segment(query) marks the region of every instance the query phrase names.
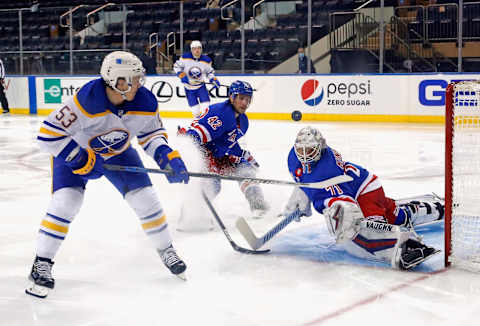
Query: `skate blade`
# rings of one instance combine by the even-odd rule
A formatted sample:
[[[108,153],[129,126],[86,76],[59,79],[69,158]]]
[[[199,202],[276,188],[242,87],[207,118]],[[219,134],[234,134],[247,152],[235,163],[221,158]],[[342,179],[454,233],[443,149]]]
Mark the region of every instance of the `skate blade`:
[[[35,297],[42,298],[46,298],[48,294],[50,289],[43,286],[35,285],[37,284],[33,284],[31,285],[25,289],[25,293],[31,295]]]
[[[185,272],[181,272],[183,273],[175,274],[175,276],[176,276],[184,281],[188,281],[187,280]]]

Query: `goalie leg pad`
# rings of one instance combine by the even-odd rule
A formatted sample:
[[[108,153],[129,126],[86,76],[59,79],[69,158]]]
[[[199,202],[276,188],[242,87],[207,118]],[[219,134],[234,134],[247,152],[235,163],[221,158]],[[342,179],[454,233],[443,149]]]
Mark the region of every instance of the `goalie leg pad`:
[[[358,226],[358,233],[352,241],[348,241],[344,245],[345,250],[354,256],[370,260],[387,262],[394,268],[399,268],[400,264],[403,245],[408,239],[414,236],[414,233],[400,226],[363,219]]]
[[[408,217],[408,222],[413,226],[430,223],[436,221],[444,219],[444,202],[440,201],[418,201],[414,200],[407,203],[401,204],[399,205],[399,209],[404,211]]]

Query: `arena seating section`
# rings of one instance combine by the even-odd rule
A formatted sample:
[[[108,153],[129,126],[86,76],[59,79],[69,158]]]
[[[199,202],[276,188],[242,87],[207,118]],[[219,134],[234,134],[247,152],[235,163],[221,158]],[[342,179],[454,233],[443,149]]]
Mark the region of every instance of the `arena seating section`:
[[[76,33],[85,27],[86,13],[108,2],[96,0],[41,1],[19,1],[0,4],[0,9],[27,8],[38,2],[40,8],[36,11],[24,10],[22,16],[23,30],[24,69],[24,73],[39,73],[60,74],[69,72],[69,40],[67,28],[60,28],[58,35],[52,38],[50,28],[59,24],[59,17],[70,7],[74,7],[80,4],[89,5],[75,12],[72,24]],[[277,17],[275,26],[245,31],[245,66],[247,70],[267,70],[295,54],[299,46],[305,46],[307,39],[307,1],[296,5],[295,13]],[[193,39],[200,39],[204,46],[204,52],[211,56],[217,70],[240,70],[241,44],[240,29],[232,30],[220,17],[220,8],[206,9],[206,0],[184,2],[184,40],[186,45]],[[126,4],[129,11],[127,22],[127,48],[138,54],[142,52],[151,33],[157,32],[161,43],[166,37],[167,33],[175,32],[178,50],[180,25],[178,2],[167,2],[148,5],[128,5],[139,1],[119,1],[114,4]],[[106,33],[95,36],[86,36],[83,41],[76,35],[73,40],[73,50],[97,50],[74,52],[74,73],[97,73],[102,57],[111,49],[120,49],[122,45],[122,23],[109,24]],[[312,0],[312,43],[329,34],[329,12],[351,10],[360,4],[357,0]],[[19,51],[18,11],[0,11],[0,52]],[[456,32],[456,19],[449,10],[436,15],[430,14],[428,23],[436,28],[427,29],[429,38],[440,40],[453,38],[452,31]],[[475,9],[465,12],[464,29],[464,36],[480,36],[480,4]],[[0,53],[9,73],[19,72],[19,53]],[[424,16],[409,21],[412,39],[424,33]],[[349,58],[343,58],[331,64],[342,72],[342,62],[348,62]],[[251,7],[255,1],[247,0],[247,21],[251,15]],[[239,6],[234,9],[233,19],[239,21]],[[105,10],[118,11],[119,6]],[[216,28],[212,28],[212,22],[217,22]],[[439,3],[455,1],[438,0]],[[62,52],[41,52],[43,51],[64,51]],[[338,21],[339,26],[345,21]],[[219,4],[228,2],[224,0]]]

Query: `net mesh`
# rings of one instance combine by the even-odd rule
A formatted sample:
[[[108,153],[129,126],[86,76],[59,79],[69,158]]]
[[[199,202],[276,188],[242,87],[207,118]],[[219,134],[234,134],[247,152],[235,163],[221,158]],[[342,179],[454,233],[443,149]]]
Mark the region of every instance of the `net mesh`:
[[[450,262],[456,266],[470,270],[480,272],[480,193],[479,189],[480,179],[480,83],[472,81],[458,83],[454,86],[453,95],[453,107],[452,166],[452,173],[453,193],[452,197],[451,248]]]

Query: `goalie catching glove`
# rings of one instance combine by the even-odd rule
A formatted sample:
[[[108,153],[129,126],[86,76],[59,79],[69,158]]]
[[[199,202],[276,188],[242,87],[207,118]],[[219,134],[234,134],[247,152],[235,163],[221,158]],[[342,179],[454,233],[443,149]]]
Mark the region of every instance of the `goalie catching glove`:
[[[185,165],[178,151],[173,151],[170,147],[166,145],[162,145],[157,148],[154,155],[154,158],[158,165],[162,169],[171,170],[173,174],[168,174],[166,175],[168,182],[173,183],[189,183],[189,175]]]

